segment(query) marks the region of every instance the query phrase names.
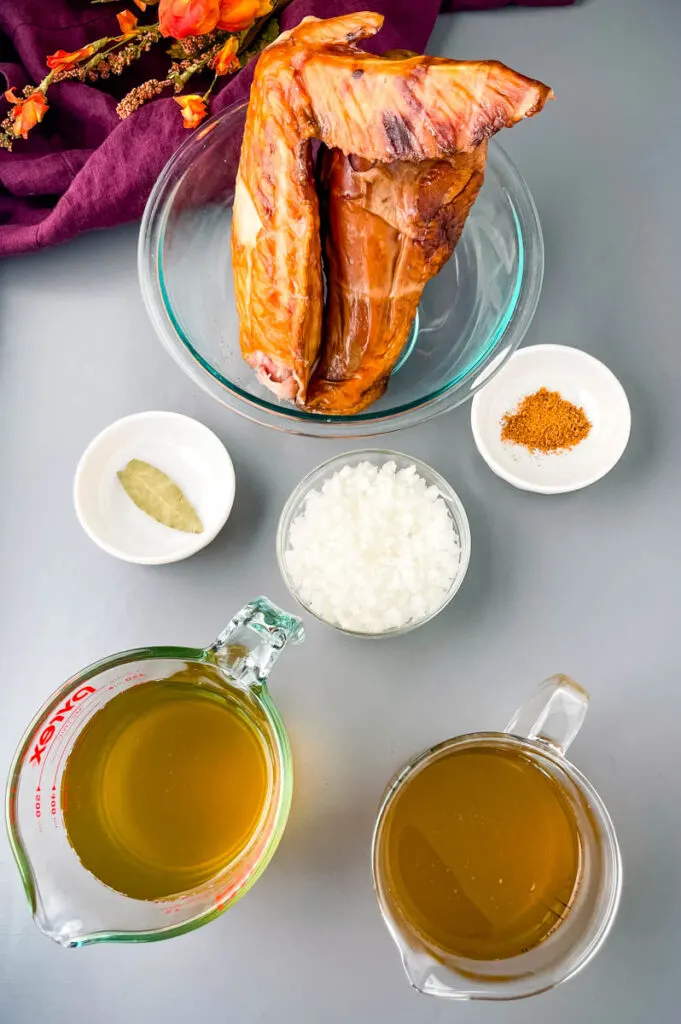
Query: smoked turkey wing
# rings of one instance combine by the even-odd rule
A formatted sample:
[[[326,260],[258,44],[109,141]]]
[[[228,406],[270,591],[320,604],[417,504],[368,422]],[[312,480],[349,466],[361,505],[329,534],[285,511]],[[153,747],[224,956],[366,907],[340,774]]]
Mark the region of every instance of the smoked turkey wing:
[[[232,237],[233,272],[242,353],[263,382],[279,395],[305,403],[309,381],[321,347],[322,277],[318,204],[309,157],[309,142],[317,137],[328,147],[382,162],[436,160],[459,153],[470,153],[495,132],[541,110],[552,90],[495,62],[459,62],[430,57],[388,60],[360,51],[355,44],[379,31],[383,17],[369,11],[323,20],[307,18],[268,47],[258,59],[250,98],[235,192]]]
[[[333,415],[360,413],[384,393],[392,370],[407,339],[425,283],[436,275],[452,254],[483,181],[487,146],[484,141],[473,152],[438,161],[371,163],[333,149],[324,154],[321,177],[327,295],[323,326],[324,348],[308,390],[307,409]]]

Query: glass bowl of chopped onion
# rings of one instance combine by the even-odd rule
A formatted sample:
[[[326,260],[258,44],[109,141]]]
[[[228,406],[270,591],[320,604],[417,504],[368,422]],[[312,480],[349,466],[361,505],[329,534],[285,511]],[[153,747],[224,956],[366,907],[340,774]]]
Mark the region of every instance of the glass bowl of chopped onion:
[[[422,461],[393,451],[376,449],[348,452],[322,463],[304,478],[290,496],[282,512],[277,531],[277,560],[284,580],[293,597],[310,615],[343,632],[359,637],[378,638],[401,635],[433,619],[452,599],[464,580],[470,557],[470,531],[466,513],[456,493],[442,476]]]

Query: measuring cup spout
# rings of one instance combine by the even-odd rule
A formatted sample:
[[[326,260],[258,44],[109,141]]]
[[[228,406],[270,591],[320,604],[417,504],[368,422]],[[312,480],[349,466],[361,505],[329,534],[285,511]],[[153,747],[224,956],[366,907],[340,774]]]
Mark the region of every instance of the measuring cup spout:
[[[259,688],[264,685],[271,670],[280,654],[288,643],[299,644],[304,640],[304,630],[300,618],[288,614],[264,597],[259,597],[240,610],[206,652],[207,656],[231,682],[246,688]]]
[[[418,952],[398,942],[400,948],[402,963],[406,974],[413,988],[420,993],[431,993],[433,984],[438,985],[437,979],[434,974],[434,969],[437,965],[429,956],[422,952]]]
[[[460,976],[432,957],[426,949],[415,946],[400,931],[396,924],[386,918],[386,923],[399,950],[403,968],[412,987],[419,993],[453,999],[465,999],[470,997],[465,977]]]

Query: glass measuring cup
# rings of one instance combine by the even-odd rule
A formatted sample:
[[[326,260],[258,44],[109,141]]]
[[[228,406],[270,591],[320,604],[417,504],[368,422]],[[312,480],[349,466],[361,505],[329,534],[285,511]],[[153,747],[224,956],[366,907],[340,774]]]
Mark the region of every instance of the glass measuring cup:
[[[383,919],[401,954],[404,969],[413,987],[422,993],[452,999],[507,1000],[540,993],[573,976],[587,964],[602,945],[614,922],[621,894],[621,858],[614,827],[603,802],[586,778],[564,756],[582,724],[590,701],[585,691],[570,679],[561,675],[547,679],[517,712],[503,733],[476,733],[452,738],[419,754],[398,772],[391,782],[382,801],[374,831],[372,850],[374,885]],[[483,750],[491,747],[519,752],[557,782],[574,815],[580,837],[581,861],[577,885],[568,911],[552,932],[537,945],[520,955],[494,960],[469,959],[442,952],[407,920],[391,891],[386,854],[387,843],[386,824],[389,810],[407,782],[418,772],[452,750]]]
[[[47,935],[64,946],[77,946],[106,941],[152,941],[184,933],[214,919],[248,891],[267,866],[281,838],[289,812],[292,793],[292,762],[287,732],[266,688],[269,672],[287,643],[300,643],[304,637],[301,621],[260,597],[239,611],[214,643],[204,650],[179,647],[153,647],[123,652],[89,666],[59,689],[38,713],[24,735],[11,767],[6,799],[6,818],[10,841],[36,924]],[[111,889],[84,868],[69,841],[64,824],[61,784],[67,758],[78,735],[98,710],[124,689],[156,679],[166,679],[178,673],[196,685],[236,696],[240,712],[246,715],[263,743],[269,763],[269,785],[263,813],[245,849],[212,879],[192,890],[158,900],[135,900]]]

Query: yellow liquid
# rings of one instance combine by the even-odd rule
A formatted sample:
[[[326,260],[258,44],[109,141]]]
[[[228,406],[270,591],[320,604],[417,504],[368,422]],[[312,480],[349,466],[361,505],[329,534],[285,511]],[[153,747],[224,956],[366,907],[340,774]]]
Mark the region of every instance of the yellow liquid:
[[[559,924],[568,911],[578,882],[580,862],[580,836],[568,798],[556,781],[520,752],[492,746],[485,748],[455,750],[445,754],[413,775],[394,799],[385,817],[382,856],[389,900],[405,924],[432,947],[445,953],[480,960],[501,959],[517,955],[541,943]]]
[[[120,693],[94,715],[79,735],[68,758],[62,781],[61,800],[68,839],[85,868],[110,887],[136,899],[158,899],[189,890],[212,878],[244,850],[257,827],[265,807],[269,788],[269,764],[264,740],[230,694],[182,680],[181,674],[171,679],[140,684]]]

